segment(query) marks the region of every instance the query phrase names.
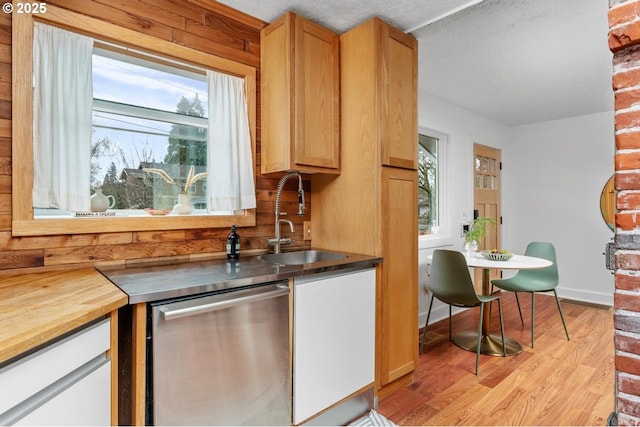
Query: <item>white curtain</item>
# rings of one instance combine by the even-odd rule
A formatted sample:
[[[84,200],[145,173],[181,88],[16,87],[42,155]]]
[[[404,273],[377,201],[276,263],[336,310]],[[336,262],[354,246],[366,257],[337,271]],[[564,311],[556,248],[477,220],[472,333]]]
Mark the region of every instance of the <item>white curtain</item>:
[[[43,24],[36,24],[34,34],[34,171],[33,207],[54,208],[78,211],[90,211],[90,156],[92,129],[92,57],[93,39]]]
[[[255,189],[250,134],[246,100],[244,90],[244,79],[212,71],[207,71],[209,92],[208,167],[209,206],[211,211],[226,211],[255,208],[256,204]]]

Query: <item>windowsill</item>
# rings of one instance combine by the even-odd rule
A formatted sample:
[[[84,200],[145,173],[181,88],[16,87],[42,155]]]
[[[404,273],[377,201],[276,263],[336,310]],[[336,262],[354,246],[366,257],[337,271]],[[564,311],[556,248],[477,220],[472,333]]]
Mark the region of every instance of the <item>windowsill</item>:
[[[454,239],[446,235],[421,235],[418,239],[418,249],[429,249],[447,246],[452,246],[454,243]]]
[[[239,215],[220,215],[191,213],[187,215],[170,214],[166,215],[151,215],[147,214],[135,216],[70,217],[53,217],[22,220],[16,219],[12,220],[12,236],[38,236],[68,234],[85,234],[145,231],[179,230],[228,227],[234,224],[239,227],[256,226],[256,209],[249,209],[244,211]]]
[[[189,214],[177,214],[170,211],[172,210],[165,210],[155,209],[153,214],[148,211],[140,209],[116,210],[108,210],[104,212],[78,212],[43,209],[34,209],[35,213],[34,220],[47,219],[69,219],[93,217],[98,218],[108,218],[131,217],[142,218],[146,217],[150,218],[154,218],[166,216],[221,216],[232,215],[235,213],[230,211],[210,212],[204,209],[196,209]],[[242,214],[237,211],[236,214]]]

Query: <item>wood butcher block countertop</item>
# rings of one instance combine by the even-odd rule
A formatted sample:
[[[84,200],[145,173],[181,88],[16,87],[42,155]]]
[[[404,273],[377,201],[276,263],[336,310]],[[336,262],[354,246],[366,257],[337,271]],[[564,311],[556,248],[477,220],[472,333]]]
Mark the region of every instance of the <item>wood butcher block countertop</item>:
[[[0,364],[96,319],[100,318],[127,304],[127,296],[100,273],[94,269],[80,269],[82,270],[47,272],[0,278]]]

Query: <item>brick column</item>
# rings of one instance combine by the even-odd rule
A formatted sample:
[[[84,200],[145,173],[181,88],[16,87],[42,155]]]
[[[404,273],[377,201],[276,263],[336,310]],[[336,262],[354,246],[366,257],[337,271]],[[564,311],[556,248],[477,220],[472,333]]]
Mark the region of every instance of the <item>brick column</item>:
[[[614,54],[613,65],[613,87],[615,94],[615,137],[616,149],[615,160],[616,216],[616,231],[615,235],[616,255],[615,288],[614,302],[616,391],[615,389],[617,421],[618,425],[640,425],[640,0],[610,0],[609,21],[609,47]]]

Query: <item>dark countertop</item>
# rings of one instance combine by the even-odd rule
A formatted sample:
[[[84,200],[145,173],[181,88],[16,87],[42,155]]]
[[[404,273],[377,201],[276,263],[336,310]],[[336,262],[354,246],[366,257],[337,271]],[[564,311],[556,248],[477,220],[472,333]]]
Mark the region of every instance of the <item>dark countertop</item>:
[[[129,304],[143,303],[215,291],[227,290],[240,287],[327,272],[348,269],[363,269],[373,267],[382,261],[382,257],[332,251],[331,252],[345,254],[345,258],[341,259],[294,265],[273,264],[256,256],[241,257],[237,261],[215,260],[184,262],[149,266],[139,266],[117,270],[100,270],[102,274],[110,280],[129,296]]]

